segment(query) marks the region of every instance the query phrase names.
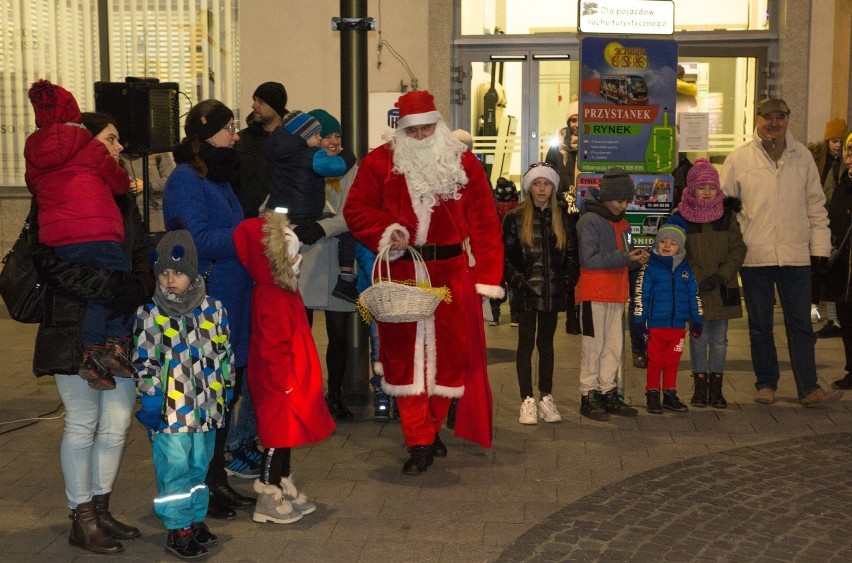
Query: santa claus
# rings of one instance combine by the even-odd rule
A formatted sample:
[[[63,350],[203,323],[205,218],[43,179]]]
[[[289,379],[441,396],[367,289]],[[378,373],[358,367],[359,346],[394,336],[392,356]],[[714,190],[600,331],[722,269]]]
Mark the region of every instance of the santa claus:
[[[352,235],[376,251],[390,245],[391,275],[395,281],[415,280],[414,264],[407,246],[412,245],[423,255],[433,286],[449,286],[452,301],[440,303],[432,319],[414,323],[379,323],[380,363],[384,374],[383,391],[397,398],[404,437],[412,457],[403,465],[403,473],[415,475],[424,473],[435,455],[446,456],[446,449],[438,434],[453,398],[461,398],[454,433],[489,447],[491,438],[491,400],[487,380],[480,296],[502,298],[503,251],[500,228],[493,197],[481,163],[453,136],[436,109],[431,93],[417,90],[399,97],[399,127],[388,143],[370,152],[362,161],[343,212]],[[471,267],[470,252],[476,261]]]

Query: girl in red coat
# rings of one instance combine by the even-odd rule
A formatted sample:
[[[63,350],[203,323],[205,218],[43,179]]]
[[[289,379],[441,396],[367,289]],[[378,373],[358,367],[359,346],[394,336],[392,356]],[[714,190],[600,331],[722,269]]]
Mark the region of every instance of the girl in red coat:
[[[260,523],[271,522],[285,524],[297,521],[317,508],[294,485],[290,471],[290,448],[318,442],[330,436],[335,427],[323,397],[321,366],[301,296],[298,291],[299,240],[290,228],[285,215],[267,211],[261,217],[244,220],[233,233],[237,254],[255,282],[252,294],[250,343],[248,366],[248,387],[256,412],[259,438],[265,448],[260,469],[260,478],[253,484],[258,497],[252,520]]]

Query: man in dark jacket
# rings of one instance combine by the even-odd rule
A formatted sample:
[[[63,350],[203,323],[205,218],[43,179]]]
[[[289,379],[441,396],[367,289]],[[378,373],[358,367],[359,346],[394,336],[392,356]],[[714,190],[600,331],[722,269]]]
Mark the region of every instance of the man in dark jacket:
[[[239,184],[233,187],[243,209],[246,218],[257,217],[259,208],[268,195],[272,174],[271,165],[266,155],[267,142],[273,130],[282,124],[282,117],[290,112],[286,109],[287,93],[283,85],[277,82],[266,82],[257,87],[253,95],[252,113],[247,118],[247,127],[239,132],[240,139],[234,146],[240,156],[240,167]]]
[[[243,209],[245,218],[257,217],[261,206],[268,195],[272,176],[272,167],[267,157],[267,142],[273,130],[282,124],[282,116],[286,115],[287,93],[283,85],[277,82],[265,82],[258,86],[253,95],[252,111],[247,118],[248,126],[239,132],[239,139],[234,146],[240,157],[239,183],[232,187]],[[246,479],[258,478],[261,458],[256,442],[257,428],[254,409],[247,388],[247,378],[242,378],[242,383],[236,391],[234,402],[241,401],[238,415],[229,430],[225,449],[231,460],[225,469],[226,474]]]

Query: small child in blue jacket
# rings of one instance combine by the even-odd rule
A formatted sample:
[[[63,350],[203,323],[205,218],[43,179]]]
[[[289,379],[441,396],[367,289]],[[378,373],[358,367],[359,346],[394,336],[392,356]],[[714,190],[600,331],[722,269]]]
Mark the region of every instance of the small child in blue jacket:
[[[659,230],[649,260],[640,273],[636,283],[635,322],[647,343],[646,395],[648,413],[662,414],[664,408],[677,412],[687,412],[688,408],[677,396],[676,382],[678,365],[684,348],[685,328],[688,321],[692,336],[698,339],[703,329],[702,308],[695,277],[686,260],[686,240],[685,225],[682,218],[674,216]],[[660,382],[661,371],[663,395],[661,405]]]

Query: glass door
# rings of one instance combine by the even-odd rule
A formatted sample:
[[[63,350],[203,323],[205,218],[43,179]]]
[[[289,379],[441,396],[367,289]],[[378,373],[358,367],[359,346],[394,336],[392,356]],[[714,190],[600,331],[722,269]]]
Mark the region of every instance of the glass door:
[[[521,176],[530,163],[542,160],[550,146],[559,142],[558,133],[566,124],[568,105],[577,97],[579,86],[579,66],[576,52],[545,52],[529,49],[478,49],[460,50],[463,86],[460,105],[455,106],[454,120],[458,127],[470,131],[474,139],[474,152],[483,162],[492,185],[503,175],[519,185]]]

